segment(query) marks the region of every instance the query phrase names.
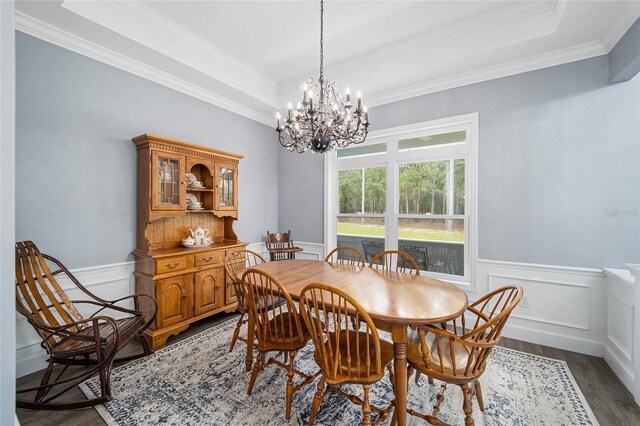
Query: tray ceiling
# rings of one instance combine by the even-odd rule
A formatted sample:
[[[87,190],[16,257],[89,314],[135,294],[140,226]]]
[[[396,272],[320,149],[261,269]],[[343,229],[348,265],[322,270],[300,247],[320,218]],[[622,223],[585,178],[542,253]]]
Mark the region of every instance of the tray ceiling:
[[[283,108],[288,99],[297,100],[299,83],[310,76],[317,77],[319,63],[319,3],[314,1],[96,1],[67,0],[63,1],[20,1],[16,3],[17,29],[142,76],[269,125],[276,108]],[[640,15],[639,1],[345,1],[325,2],[325,74],[343,87],[360,88],[368,105],[387,103],[422,94],[600,55],[607,53]]]

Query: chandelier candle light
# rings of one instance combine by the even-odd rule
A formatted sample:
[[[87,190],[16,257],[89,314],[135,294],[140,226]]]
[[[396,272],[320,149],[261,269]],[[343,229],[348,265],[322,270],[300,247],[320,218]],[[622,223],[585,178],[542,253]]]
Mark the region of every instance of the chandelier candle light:
[[[281,123],[282,118],[279,111],[276,115],[277,123],[276,129],[281,145],[291,151],[302,153],[308,150],[319,153],[323,153],[338,148],[343,148],[351,144],[358,144],[364,142],[367,136],[369,125],[367,107],[362,105],[361,92],[357,92],[355,109],[352,104],[350,90],[346,88],[344,102],[342,95],[335,90],[335,82],[324,79],[323,68],[323,0],[321,0],[320,29],[320,72],[317,84],[311,78],[301,86],[302,94],[302,101],[298,103],[294,111],[291,101],[288,105],[288,113],[283,125]],[[319,99],[314,102],[315,95]]]

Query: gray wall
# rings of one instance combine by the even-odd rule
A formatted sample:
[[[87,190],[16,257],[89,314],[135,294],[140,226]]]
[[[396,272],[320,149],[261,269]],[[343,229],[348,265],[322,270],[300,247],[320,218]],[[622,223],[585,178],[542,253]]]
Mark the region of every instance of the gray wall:
[[[608,56],[595,58],[409,99],[371,109],[372,130],[381,129],[474,112],[479,112],[479,257],[485,259],[583,267],[620,267],[626,262],[638,262],[640,254],[640,79],[613,85],[609,84]],[[321,181],[323,165],[321,156],[306,158],[293,154],[280,155],[280,168],[290,179],[280,179],[279,225],[315,242],[322,242],[322,218],[310,211],[321,208],[323,185],[302,185],[309,179]]]
[[[241,241],[259,242],[267,229],[275,229],[277,225],[278,194],[277,179],[278,146],[271,128],[144,79],[21,33],[16,33],[17,70],[16,181],[16,240],[32,239],[43,250],[59,258],[72,268],[106,264],[131,260],[130,252],[135,248],[136,152],[130,138],[146,132],[171,137],[246,155],[240,164],[240,216],[234,227]]]
[[[640,72],[640,19],[638,19],[611,51],[609,54],[610,66],[609,78],[611,82],[619,82],[626,81],[631,79]]]
[[[281,147],[279,151],[279,163],[278,184],[279,190],[278,209],[279,213],[278,224],[280,232],[292,231],[293,241],[316,242],[322,243],[324,238],[324,157],[318,154],[307,152],[303,154],[292,153]]]

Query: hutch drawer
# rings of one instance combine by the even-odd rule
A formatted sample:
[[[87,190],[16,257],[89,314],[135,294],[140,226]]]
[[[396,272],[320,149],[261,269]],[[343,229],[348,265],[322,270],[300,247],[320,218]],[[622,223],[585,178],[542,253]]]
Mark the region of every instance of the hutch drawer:
[[[208,147],[149,134],[133,138],[137,153],[137,247],[134,253],[136,260],[136,292],[155,297],[157,305],[157,316],[153,325],[145,331],[145,337],[153,350],[164,346],[168,337],[186,330],[191,323],[220,312],[233,312],[237,306],[224,269],[225,251],[242,248],[247,244],[239,241],[233,226],[238,217],[238,165],[243,156]],[[214,243],[211,248],[182,248],[182,240],[199,227],[208,229]],[[140,306],[148,317],[155,311],[154,304]],[[196,202],[202,209],[187,208]]]
[[[220,264],[224,262],[224,258],[225,254],[224,250],[217,251],[212,251],[199,253],[195,254],[195,266],[198,267],[202,266]]]
[[[156,273],[160,274],[179,271],[183,270],[187,268],[187,260],[189,256],[182,256],[180,257],[175,257],[159,259],[156,262]]]

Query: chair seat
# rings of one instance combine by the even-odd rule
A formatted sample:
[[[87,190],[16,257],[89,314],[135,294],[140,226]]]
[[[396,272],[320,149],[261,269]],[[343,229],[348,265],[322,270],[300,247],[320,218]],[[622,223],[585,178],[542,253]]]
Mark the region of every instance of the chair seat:
[[[77,355],[90,354],[95,352],[95,342],[93,339],[89,340],[81,340],[74,338],[64,339],[52,346],[53,351],[52,355],[61,358],[72,357]],[[143,328],[145,322],[143,316],[134,316],[115,320],[120,334],[119,348],[123,346],[131,339],[131,337]],[[106,341],[105,345],[110,347],[113,343],[114,329],[110,323],[104,322],[99,323],[99,333],[102,339]],[[94,332],[94,326],[86,326],[76,333],[93,338]]]
[[[431,358],[430,367],[426,367],[421,350],[421,342],[418,332],[414,330],[410,330],[407,340],[407,362],[415,369],[429,375],[443,373],[449,376],[453,375],[464,376],[471,351],[468,347],[458,344],[453,344],[453,356],[455,359],[455,372],[454,372],[451,353],[450,340],[442,337],[439,339],[440,343],[440,350],[442,354],[442,358],[440,358],[436,342],[436,335],[428,332],[425,337],[426,342]]]
[[[384,375],[384,367],[388,365],[394,358],[394,354],[393,345],[389,342],[384,340],[380,340],[380,348],[382,371],[378,374],[372,371],[367,371],[367,362],[372,367],[375,363],[375,351],[374,338],[372,334],[360,331],[356,334],[352,329],[348,333],[343,330],[339,334],[338,347],[340,354],[339,359],[340,363],[338,375],[345,377],[345,382],[347,376],[350,383],[373,383],[381,379]],[[334,348],[336,339],[335,333],[329,333],[324,344],[326,352],[330,352],[330,341]],[[322,365],[321,355],[317,348],[314,352],[314,358],[318,365]],[[347,355],[347,338],[352,356],[350,360]],[[369,334],[369,360],[367,360],[367,334]],[[355,352],[359,355],[359,360],[352,358]],[[358,342],[360,346],[359,351],[354,350]],[[327,376],[327,383],[332,384]]]
[[[267,350],[298,350],[305,346],[310,338],[310,334],[304,321],[300,318],[300,322],[302,333],[302,337],[298,336],[298,330],[296,326],[295,321],[292,316],[287,313],[282,313],[273,317],[266,328],[269,332],[261,342],[259,338],[258,350],[266,351]]]

